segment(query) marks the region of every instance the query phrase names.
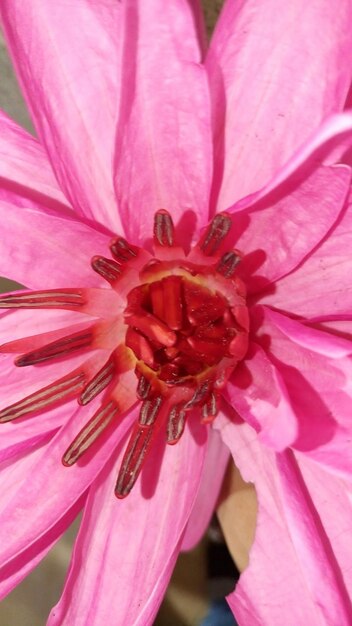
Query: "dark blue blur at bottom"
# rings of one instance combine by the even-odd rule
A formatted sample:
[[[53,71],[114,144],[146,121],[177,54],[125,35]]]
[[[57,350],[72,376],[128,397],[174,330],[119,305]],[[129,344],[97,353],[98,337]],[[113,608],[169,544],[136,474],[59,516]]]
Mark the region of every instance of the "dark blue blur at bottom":
[[[211,603],[208,615],[205,618],[201,623],[200,626],[238,626],[230,608],[225,599],[218,599],[220,600],[215,600]]]

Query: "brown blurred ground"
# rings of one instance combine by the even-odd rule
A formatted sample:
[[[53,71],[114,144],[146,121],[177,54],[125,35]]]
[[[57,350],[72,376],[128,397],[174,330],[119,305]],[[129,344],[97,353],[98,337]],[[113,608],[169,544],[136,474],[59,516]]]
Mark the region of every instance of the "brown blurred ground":
[[[77,524],[67,532],[67,533],[36,570],[0,604],[0,626],[44,626],[49,611],[59,598],[70,557],[73,541],[77,528]],[[207,611],[205,560],[205,543],[192,552],[180,557],[165,600],[154,626],[196,626]],[[0,36],[0,107],[24,127],[33,132],[32,126],[17,85],[3,42]],[[208,29],[209,33],[222,5],[222,0],[203,0]],[[15,288],[14,284],[4,278],[0,278],[0,291],[6,291]]]

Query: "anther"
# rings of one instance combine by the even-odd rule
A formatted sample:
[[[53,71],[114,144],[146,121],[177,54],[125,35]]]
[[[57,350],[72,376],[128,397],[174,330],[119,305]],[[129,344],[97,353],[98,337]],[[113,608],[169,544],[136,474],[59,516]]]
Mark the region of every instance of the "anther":
[[[3,423],[17,419],[21,417],[28,417],[37,413],[48,410],[52,406],[63,403],[77,396],[85,383],[85,378],[83,372],[79,373],[76,372],[60,379],[15,403],[5,408],[0,411],[0,422]]]
[[[59,339],[33,351],[27,353],[15,359],[15,365],[18,367],[33,365],[38,363],[55,359],[65,357],[73,352],[90,346],[93,338],[93,329],[89,328],[77,333]]]
[[[110,245],[110,249],[115,259],[121,263],[127,262],[136,257],[138,253],[138,249],[134,246],[130,245],[123,237],[119,237],[114,239],[113,239]]]
[[[63,456],[62,461],[63,465],[70,466],[77,462],[77,461],[91,446],[107,427],[119,411],[117,404],[111,400],[104,406],[100,407],[90,420],[77,435]]]
[[[106,388],[114,378],[116,372],[115,368],[114,359],[109,359],[105,364],[89,382],[85,387],[80,396],[78,400],[79,404],[84,406],[90,402]]]
[[[77,308],[85,304],[85,300],[82,293],[80,291],[68,289],[64,289],[62,290],[53,290],[21,293],[11,294],[0,297],[0,308],[20,308],[37,309],[44,308]]]
[[[140,400],[144,400],[147,399],[151,389],[151,385],[149,380],[143,375],[141,375],[138,382],[137,391],[137,396]]]
[[[184,430],[186,418],[186,412],[182,406],[174,406],[171,410],[168,417],[167,426],[167,444],[172,445],[178,442],[182,435]]]
[[[151,426],[155,421],[160,408],[162,403],[162,396],[158,396],[152,399],[148,399],[143,402],[140,412],[139,419],[139,424],[142,426]]]
[[[218,249],[220,245],[228,233],[232,225],[232,220],[228,215],[224,213],[220,213],[215,216],[212,221],[209,225],[204,236],[203,237],[200,244],[200,247],[205,255],[209,256],[215,253]]]
[[[208,400],[202,407],[202,423],[209,423],[213,421],[216,416],[218,412],[218,405],[216,395],[212,392]]]
[[[241,260],[241,256],[235,251],[229,251],[224,254],[221,258],[219,262],[216,267],[217,272],[224,276],[226,278],[230,278],[232,277],[237,266]]]
[[[154,238],[157,244],[161,246],[165,246],[172,247],[174,243],[174,228],[172,219],[169,213],[162,209],[155,213],[154,220]]]
[[[202,404],[208,395],[209,391],[209,384],[210,386],[209,380],[207,380],[201,384],[195,391],[193,396],[186,404],[184,408],[188,409],[192,408],[197,405]]]
[[[94,271],[96,272],[111,284],[115,283],[121,275],[121,266],[117,263],[111,259],[106,258],[101,256],[94,256],[91,261],[91,265]]]
[[[125,497],[130,493],[140,473],[152,440],[153,428],[140,427],[137,423],[132,433],[123,458],[115,489],[115,496],[120,499]]]

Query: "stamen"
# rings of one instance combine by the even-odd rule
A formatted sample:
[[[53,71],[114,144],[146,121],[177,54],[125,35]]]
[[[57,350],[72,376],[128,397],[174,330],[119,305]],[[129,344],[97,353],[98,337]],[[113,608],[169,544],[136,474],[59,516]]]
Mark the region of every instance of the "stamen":
[[[208,395],[210,386],[210,381],[206,380],[197,388],[193,396],[187,403],[184,408],[187,409],[193,408],[195,406],[202,403]]]
[[[96,272],[111,284],[113,284],[118,280],[121,275],[121,266],[117,263],[111,259],[105,257],[99,256],[94,256],[91,261],[91,265],[94,271]]]
[[[151,384],[149,380],[143,375],[141,375],[138,382],[137,391],[137,396],[140,400],[144,400],[147,399],[151,389]]]
[[[18,367],[33,365],[38,363],[55,359],[61,357],[65,357],[74,352],[87,347],[91,344],[93,337],[93,329],[92,327],[83,331],[66,336],[33,351],[27,353],[15,359],[15,365]]]
[[[155,213],[154,220],[154,236],[155,242],[161,246],[165,246],[172,247],[174,243],[174,228],[172,219],[169,213],[162,209]]]
[[[201,241],[200,246],[202,250],[205,255],[210,256],[214,254],[218,249],[220,245],[228,233],[232,225],[231,217],[224,213],[220,213],[215,216],[210,224],[207,229],[206,232]]]
[[[85,453],[108,426],[119,411],[117,404],[113,401],[109,401],[105,406],[100,407],[90,420],[79,433],[69,447],[63,456],[62,463],[66,466],[72,466]]]
[[[105,364],[89,382],[84,389],[79,398],[78,401],[80,405],[86,405],[98,395],[110,384],[114,377],[116,372],[115,364],[112,356]]]
[[[235,251],[229,251],[224,254],[221,258],[216,268],[217,271],[226,278],[231,278],[237,266],[241,260],[241,256]]]
[[[136,425],[131,435],[122,463],[119,473],[115,489],[115,494],[117,498],[121,499],[127,496],[133,487],[140,473],[148,451],[149,451],[153,433],[153,427],[143,427]]]
[[[174,345],[177,339],[176,334],[154,316],[148,313],[131,315],[125,318],[126,323],[135,328],[152,340],[159,342],[166,347],[170,347]]]
[[[146,338],[138,332],[130,327],[129,327],[126,333],[125,341],[125,345],[131,349],[134,353],[137,359],[141,360],[153,369],[156,367],[154,356],[154,352],[151,346]]]
[[[28,416],[47,410],[54,405],[63,403],[77,396],[85,383],[85,378],[83,373],[76,373],[64,377],[33,393],[19,401],[5,408],[0,411],[0,422],[3,423],[17,419],[21,417]]]
[[[212,392],[207,402],[203,405],[202,410],[202,423],[211,423],[214,419],[216,416],[218,412],[218,406],[217,399],[216,395]]]
[[[186,412],[182,406],[174,406],[171,410],[168,417],[167,428],[167,442],[169,445],[173,445],[177,443],[181,437],[183,433],[185,425],[186,417]]]
[[[164,309],[164,320],[172,330],[178,330],[182,328],[183,318],[183,310],[182,287],[182,279],[178,276],[169,276],[162,280],[163,298],[166,305]]]
[[[163,397],[159,396],[152,399],[148,399],[143,402],[140,412],[139,419],[139,424],[142,426],[149,426],[153,425],[155,421],[160,408],[162,403],[162,398]]]
[[[0,297],[0,308],[26,308],[30,309],[51,308],[73,308],[83,306],[86,302],[81,291],[76,290],[65,289],[61,290],[54,290],[19,293],[7,295]]]
[[[113,239],[110,245],[110,249],[115,259],[121,263],[127,262],[136,257],[138,253],[138,248],[129,244],[124,238],[120,237]]]

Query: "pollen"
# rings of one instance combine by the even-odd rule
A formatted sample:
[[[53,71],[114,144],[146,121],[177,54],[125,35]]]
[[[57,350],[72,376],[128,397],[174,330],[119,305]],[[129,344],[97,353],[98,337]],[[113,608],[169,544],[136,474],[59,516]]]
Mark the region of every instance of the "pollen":
[[[118,498],[124,498],[130,493],[160,432],[164,432],[164,443],[174,446],[182,437],[187,419],[199,419],[205,426],[213,421],[221,407],[221,393],[237,365],[245,357],[248,346],[249,318],[246,303],[246,289],[237,272],[242,256],[238,250],[229,250],[224,247],[232,225],[231,217],[225,213],[217,214],[187,256],[177,244],[171,215],[166,210],[158,210],[154,219],[152,254],[118,236],[113,239],[110,246],[111,257],[93,256],[90,267],[109,284],[109,289],[76,288],[6,294],[0,298],[0,308],[35,309],[64,309],[86,315],[88,323],[73,324],[65,331],[61,329],[10,342],[0,347],[1,352],[15,353],[14,366],[29,367],[65,360],[69,363],[74,356],[76,366],[63,377],[57,379],[0,411],[0,422],[31,418],[60,404],[75,401],[87,409],[87,422],[63,454],[63,464],[68,467],[78,462],[104,433],[118,433],[119,424],[135,403],[140,402],[139,418],[132,429],[117,478],[115,493]],[[100,395],[100,408],[89,414],[89,403]],[[77,367],[77,356],[81,356],[81,365]]]

